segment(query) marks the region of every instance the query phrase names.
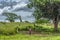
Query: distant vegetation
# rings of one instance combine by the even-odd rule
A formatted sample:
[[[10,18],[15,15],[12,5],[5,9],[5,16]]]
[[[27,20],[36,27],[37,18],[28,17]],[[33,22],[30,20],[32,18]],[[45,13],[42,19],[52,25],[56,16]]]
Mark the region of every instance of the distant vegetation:
[[[10,22],[15,22],[15,19],[19,19],[21,23],[22,21],[22,20],[21,16],[18,16],[17,14],[9,12],[3,12],[2,15],[8,18],[4,19],[7,20]]]
[[[34,26],[34,23],[22,23],[16,22],[8,23],[0,22],[0,26],[1,24],[0,29],[0,34],[8,35],[12,35],[17,34],[17,27],[18,29],[18,33],[20,33],[22,31],[29,31],[29,26],[31,28],[33,32],[40,32],[38,33],[44,32],[48,33],[51,32],[52,34],[53,30],[53,24],[48,23],[46,24],[47,23],[40,24],[42,23],[36,24],[36,22]],[[59,32],[60,32],[59,28],[58,31]],[[60,29],[60,24],[59,27]]]

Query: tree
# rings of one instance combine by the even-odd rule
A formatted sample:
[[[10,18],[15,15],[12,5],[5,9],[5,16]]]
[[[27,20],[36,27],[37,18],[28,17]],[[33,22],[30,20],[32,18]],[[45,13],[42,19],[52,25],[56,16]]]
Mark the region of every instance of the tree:
[[[7,12],[3,12],[2,15],[8,17],[5,19],[11,21],[9,22],[14,22],[15,19],[17,19],[17,15],[13,13]]]
[[[60,1],[56,0],[29,0],[30,2],[28,5],[29,9],[30,8],[34,7],[35,9],[34,14],[33,12],[33,16],[37,19],[40,19],[41,17],[46,18],[53,20],[54,28],[55,33],[58,29],[58,22],[60,18],[60,11],[59,13],[60,9]]]
[[[18,18],[20,21],[21,23],[22,21],[22,20],[21,16],[18,16]]]

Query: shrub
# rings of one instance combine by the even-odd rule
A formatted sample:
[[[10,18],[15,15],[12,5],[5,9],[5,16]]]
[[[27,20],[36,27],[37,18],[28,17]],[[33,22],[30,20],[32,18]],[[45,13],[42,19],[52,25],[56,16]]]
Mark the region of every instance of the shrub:
[[[0,34],[7,35],[12,35],[16,34],[15,31],[10,31],[12,32],[8,31],[10,32],[6,31],[0,31]]]
[[[39,32],[49,32],[54,31],[48,28],[45,28],[42,26],[34,26],[34,29],[32,30]]]
[[[15,28],[15,32],[18,33],[19,33],[20,29],[18,26]]]
[[[49,21],[48,20],[44,20],[41,19],[39,20],[34,21],[37,23],[48,23]]]
[[[25,23],[31,23],[29,21],[25,21]]]
[[[15,29],[14,28],[10,29],[12,28],[1,28],[0,30],[0,34],[7,35],[12,35],[16,34]]]
[[[6,24],[6,22],[0,22],[2,24]]]

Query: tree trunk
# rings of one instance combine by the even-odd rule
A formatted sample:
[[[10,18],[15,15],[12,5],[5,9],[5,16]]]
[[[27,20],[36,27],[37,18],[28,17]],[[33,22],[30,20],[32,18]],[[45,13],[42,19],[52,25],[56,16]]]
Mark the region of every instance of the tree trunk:
[[[22,22],[22,20],[21,16],[19,16],[20,22]]]
[[[54,32],[57,32],[58,30],[58,17],[55,17],[53,21],[54,23]]]
[[[20,22],[22,22],[22,19],[20,19]]]
[[[14,20],[9,20],[10,22],[14,22]]]

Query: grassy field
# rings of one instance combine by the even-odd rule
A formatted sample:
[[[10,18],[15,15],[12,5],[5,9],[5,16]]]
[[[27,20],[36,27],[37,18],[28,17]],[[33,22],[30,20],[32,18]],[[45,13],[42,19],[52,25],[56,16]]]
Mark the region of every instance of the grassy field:
[[[9,36],[0,35],[0,40],[60,40],[60,35],[53,35],[49,34],[51,35],[43,34],[34,34],[30,35],[26,34],[18,34]]]
[[[19,34],[10,35],[6,35],[0,34],[0,40],[60,40],[60,33],[42,33],[36,34],[38,33],[34,34],[31,34],[31,35],[20,32]],[[14,32],[16,27],[18,26],[20,29],[27,28],[25,27],[30,26],[34,27],[35,26],[31,23],[0,23],[0,32],[9,33],[10,32]],[[36,25],[41,26],[45,28],[49,29],[53,28],[53,24],[48,23],[46,24],[38,24]],[[60,25],[59,23],[59,27],[60,29]]]

